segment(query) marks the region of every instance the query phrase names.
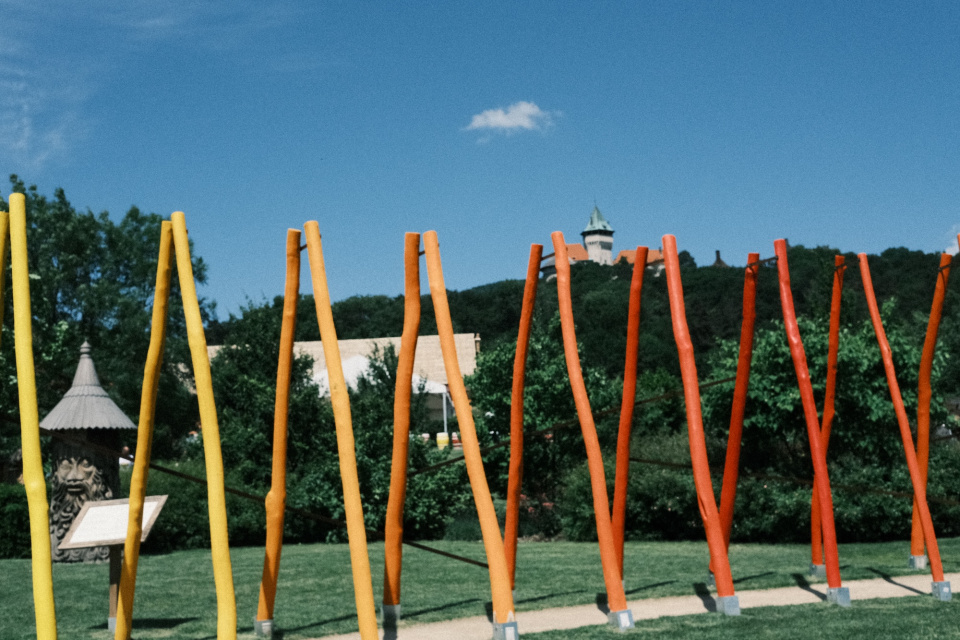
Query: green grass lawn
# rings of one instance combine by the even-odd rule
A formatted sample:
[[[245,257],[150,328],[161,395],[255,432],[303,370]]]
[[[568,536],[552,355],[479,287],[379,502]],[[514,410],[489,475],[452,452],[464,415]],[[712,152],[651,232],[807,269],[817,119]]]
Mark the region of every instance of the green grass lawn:
[[[831,637],[849,637],[873,628],[877,637],[911,637],[907,631],[925,628],[924,638],[957,637],[960,620],[956,606],[919,597],[886,602],[858,603],[845,612],[824,604],[747,611],[737,620],[712,615],[639,622],[638,629],[676,637],[814,637],[801,634],[830,628]],[[284,548],[275,618],[285,640],[298,640],[357,629],[347,545],[293,545]],[[216,602],[209,551],[187,551],[141,558],[134,621],[134,638],[216,638]],[[604,589],[597,544],[561,542],[527,543],[519,546],[516,606],[520,611],[593,602]],[[486,570],[406,547],[402,599],[404,621],[418,623],[484,614],[491,595]],[[626,588],[630,599],[693,594],[707,575],[707,551],[705,542],[626,544]],[[54,565],[54,580],[60,638],[112,638],[106,630],[108,573],[106,565]],[[731,545],[731,559],[737,590],[796,585],[809,564],[809,548],[802,545]],[[0,639],[34,638],[30,567],[28,560],[0,560],[0,608],[3,612]],[[840,554],[844,580],[907,574],[908,542],[841,545]],[[255,613],[263,553],[259,548],[232,549],[240,636],[252,639],[252,620]],[[540,640],[606,637],[607,631],[594,626],[586,630],[523,635]],[[940,540],[945,571],[960,571],[960,539]],[[438,548],[483,560],[483,550],[480,542],[436,542]],[[379,601],[383,569],[382,544],[370,545],[375,593]]]

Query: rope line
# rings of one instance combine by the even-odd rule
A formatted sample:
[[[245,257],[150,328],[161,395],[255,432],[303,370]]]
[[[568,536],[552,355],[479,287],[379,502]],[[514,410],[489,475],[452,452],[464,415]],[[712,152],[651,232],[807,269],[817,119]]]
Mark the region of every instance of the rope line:
[[[110,448],[59,432],[41,429],[43,433],[58,439],[132,461],[134,456],[116,452]],[[487,568],[487,564],[476,560],[441,550],[413,541],[403,540],[403,544],[425,551],[460,561],[465,563]],[[285,504],[285,511],[334,526],[341,527],[346,527],[346,521],[342,521],[301,508]],[[206,479],[202,478],[151,462],[148,466],[152,469],[181,479],[199,484],[206,485]],[[225,492],[260,504],[264,503],[265,497],[256,495],[249,492],[225,486]],[[383,531],[366,529],[366,534],[375,540],[383,540],[385,535]]]

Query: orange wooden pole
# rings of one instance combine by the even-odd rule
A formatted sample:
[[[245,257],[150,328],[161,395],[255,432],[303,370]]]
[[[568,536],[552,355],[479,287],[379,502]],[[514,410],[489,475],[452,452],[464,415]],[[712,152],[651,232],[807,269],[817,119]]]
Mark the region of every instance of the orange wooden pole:
[[[636,250],[629,297],[623,389],[618,434],[612,520],[614,543],[617,555],[617,562],[622,582],[624,578],[624,550],[626,507],[630,460],[630,443],[636,398],[638,347],[639,349],[639,326],[643,280],[649,248],[640,246]]]
[[[892,353],[887,340],[874,293],[867,257],[864,252],[858,255],[862,280],[870,314],[882,356],[885,372],[903,443],[908,467],[914,490],[914,498],[920,512],[920,517],[923,533],[929,556],[931,571],[935,582],[944,582],[941,558],[926,498],[926,491],[922,480],[909,424],[892,360]]]
[[[286,490],[287,430],[291,372],[299,291],[301,236],[300,230],[288,229],[286,241],[286,268],[284,298],[279,348],[275,402],[271,487],[265,499],[266,521],[266,543],[255,628],[261,635],[271,635],[273,626],[274,608],[282,549]]]
[[[144,369],[136,449],[130,484],[127,532],[122,559],[121,572],[117,601],[115,640],[129,640],[132,632],[132,617],[142,532],[143,510],[151,461],[156,402],[165,341],[172,273],[172,252],[173,238],[171,221],[162,221],[161,225],[159,249],[151,323],[150,343]]]
[[[836,380],[839,342],[840,313],[844,273],[846,268],[844,255],[836,255],[833,282],[829,331],[827,372],[825,393],[820,432],[821,444],[825,457],[827,453],[832,425],[835,414]],[[823,565],[822,531],[819,502],[815,483],[812,490],[811,505],[811,566]]]
[[[570,288],[570,270],[566,244],[562,233],[558,231],[551,235],[554,247],[560,317],[565,357],[572,392],[586,448],[603,573],[611,615],[628,610],[618,563],[610,515],[610,507],[601,452],[595,424],[584,382],[577,348]]]
[[[516,559],[518,531],[519,509],[523,470],[524,387],[528,347],[539,277],[543,246],[539,244],[532,244],[527,269],[513,371],[511,402],[511,447],[509,463],[507,498],[504,531],[504,544],[510,578],[511,589],[515,589]]]
[[[922,353],[918,379],[917,440],[916,447],[922,485],[926,489],[928,476],[929,448],[929,436],[931,389],[930,382],[933,360],[942,313],[945,293],[952,261],[951,254],[943,253],[941,257],[937,280]],[[912,518],[911,545],[911,556],[924,556],[924,544],[920,513],[916,499],[914,499]]]
[[[699,509],[703,520],[719,598],[734,596],[733,581],[711,479],[702,420],[698,378],[692,343],[687,326],[676,240],[673,235],[665,235],[662,240],[665,269],[673,330],[678,350],[684,391],[688,429],[688,438]]]
[[[729,549],[738,479],[743,424],[749,383],[756,314],[756,288],[759,265],[759,253],[749,253],[747,266],[745,270],[742,312],[742,320],[738,362],[725,462],[719,511],[721,527],[723,531],[725,548]]]
[[[366,534],[356,461],[356,455],[348,390],[343,372],[323,258],[322,243],[317,221],[308,221],[304,227],[306,237],[317,318],[329,376],[330,395],[335,421],[339,462],[344,498],[344,504],[359,630],[362,640],[377,640],[378,633]]]
[[[428,276],[450,393],[458,420],[467,472],[478,514],[489,570],[493,609],[494,625],[515,625],[515,613],[504,547],[492,499],[487,482],[469,400],[459,367],[455,346],[453,329],[442,271],[437,235],[435,231],[427,231],[423,237]]]
[[[781,302],[783,312],[785,329],[796,373],[808,435],[814,472],[815,486],[818,496],[823,533],[827,580],[829,589],[841,589],[841,581],[833,509],[833,505],[826,460],[822,445],[820,431],[820,423],[813,395],[805,353],[796,318],[791,288],[786,243],[784,239],[778,239],[774,244],[777,261]]]
[[[404,301],[404,319],[395,385],[393,450],[391,468],[391,479],[385,523],[385,564],[382,618],[384,626],[395,626],[399,618],[401,589],[403,522],[407,475],[411,396],[414,361],[420,322],[420,282],[419,259],[420,233],[406,233],[404,249],[405,280]]]

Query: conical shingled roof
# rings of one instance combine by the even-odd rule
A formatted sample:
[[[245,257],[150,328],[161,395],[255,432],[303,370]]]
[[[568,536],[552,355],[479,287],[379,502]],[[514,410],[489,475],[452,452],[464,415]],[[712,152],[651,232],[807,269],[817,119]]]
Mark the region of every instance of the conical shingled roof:
[[[80,349],[81,357],[71,387],[61,400],[40,424],[41,428],[48,430],[87,429],[137,429],[135,425],[110,398],[105,390],[101,387],[90,352],[91,346],[85,341]]]
[[[596,205],[594,206],[588,225],[581,233],[583,235],[590,233],[606,233],[613,234],[613,230]]]

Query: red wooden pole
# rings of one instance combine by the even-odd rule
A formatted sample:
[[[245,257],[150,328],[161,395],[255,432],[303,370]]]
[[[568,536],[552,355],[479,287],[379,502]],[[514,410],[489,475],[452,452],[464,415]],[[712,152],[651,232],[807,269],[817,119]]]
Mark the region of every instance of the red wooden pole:
[[[724,536],[725,547],[729,550],[729,546],[736,495],[745,407],[748,391],[756,315],[756,288],[759,265],[759,253],[748,253],[748,265],[745,269],[741,332],[738,362],[725,463],[720,504],[720,521]]]
[[[835,414],[836,379],[839,342],[840,312],[844,274],[846,269],[844,256],[836,254],[833,283],[829,332],[827,373],[825,394],[821,425],[821,444],[825,457],[827,453],[832,425]],[[822,531],[819,504],[815,486],[812,490],[811,507],[811,566],[823,565]]]
[[[941,257],[936,286],[920,363],[918,385],[917,430],[917,455],[923,488],[927,487],[929,452],[929,432],[931,391],[930,382],[933,360],[943,308],[943,303],[952,260],[951,254],[943,253]],[[911,544],[911,556],[924,556],[924,546],[922,526],[917,502],[914,499],[912,519]]]
[[[532,244],[529,259],[522,304],[513,372],[511,403],[511,449],[510,453],[507,498],[504,532],[504,544],[510,579],[511,589],[515,589],[516,559],[518,531],[519,509],[523,469],[523,429],[524,387],[528,347],[539,277],[543,246],[539,244]]]
[[[711,479],[702,420],[698,378],[692,343],[687,326],[675,236],[665,235],[662,240],[665,269],[673,330],[677,346],[683,383],[688,427],[688,437],[695,485],[697,492],[699,509],[703,520],[719,598],[734,596],[733,581]]]
[[[632,617],[628,610],[623,586],[618,569],[610,515],[610,507],[602,458],[597,432],[582,374],[576,342],[570,285],[570,268],[565,241],[561,232],[554,232],[551,236],[555,251],[555,262],[557,273],[558,298],[564,351],[568,374],[586,449],[591,481],[595,516],[605,585],[607,592],[608,604],[611,614],[628,613],[629,625],[620,624],[621,628],[633,626]]]
[[[805,353],[796,318],[791,288],[786,245],[786,240],[780,239],[774,243],[778,269],[780,295],[786,333],[796,373],[808,435],[814,472],[815,486],[818,495],[823,533],[827,581],[830,589],[841,589],[841,581],[831,492],[828,472],[820,435],[820,425],[813,395]]]
[[[914,490],[914,498],[920,512],[920,518],[925,541],[929,555],[931,570],[935,583],[944,581],[941,559],[927,502],[925,488],[921,480],[921,476],[909,424],[892,360],[892,353],[887,340],[874,293],[867,257],[865,253],[859,253],[858,257],[860,265],[860,270],[871,318],[875,331],[883,360],[885,372],[903,443],[908,467]]]
[[[637,368],[642,285],[648,251],[648,247],[637,247],[632,276],[628,308],[627,339],[625,360],[623,390],[617,444],[615,482],[612,518],[613,534],[621,580],[624,580],[624,546],[626,507],[630,459],[630,443],[636,398]]]

